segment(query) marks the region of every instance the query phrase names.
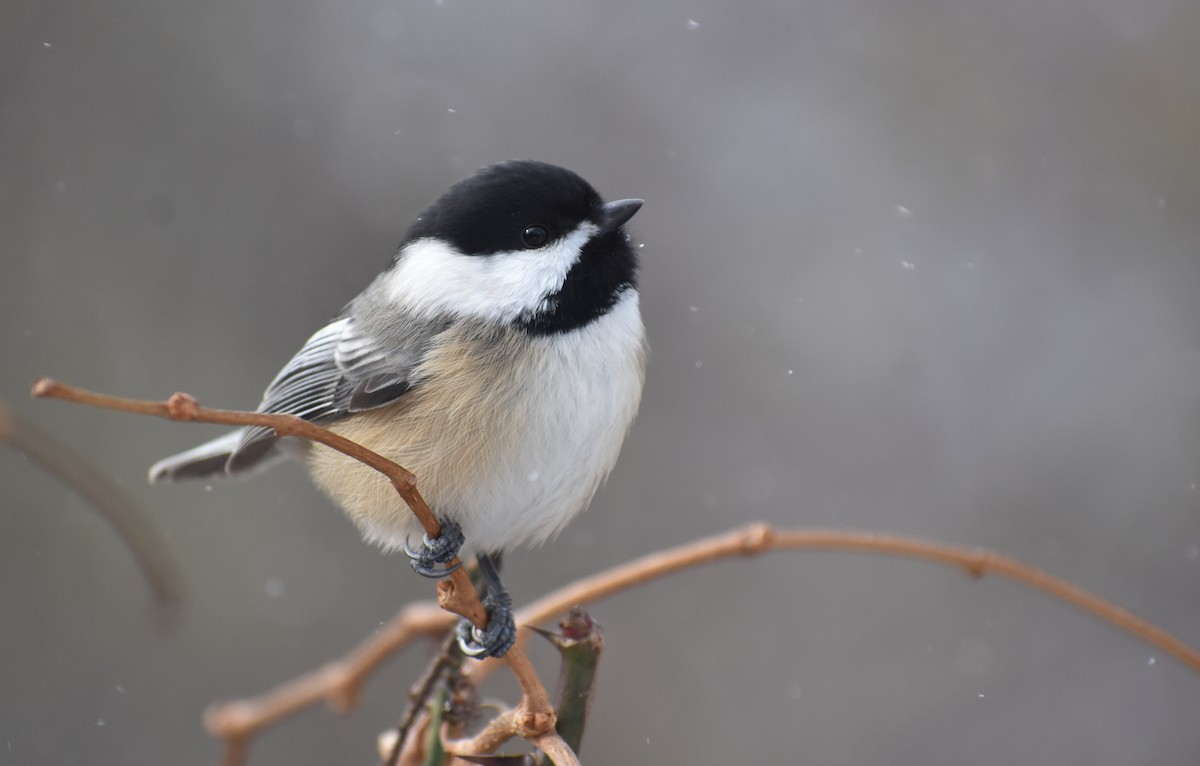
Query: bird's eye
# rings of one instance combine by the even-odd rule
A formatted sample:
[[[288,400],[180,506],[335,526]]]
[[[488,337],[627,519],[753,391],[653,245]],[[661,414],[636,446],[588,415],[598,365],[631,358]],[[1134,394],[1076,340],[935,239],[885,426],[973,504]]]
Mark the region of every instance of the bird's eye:
[[[537,248],[546,244],[549,239],[549,232],[545,227],[538,225],[534,225],[525,229],[522,234],[522,240],[525,245],[530,248]]]

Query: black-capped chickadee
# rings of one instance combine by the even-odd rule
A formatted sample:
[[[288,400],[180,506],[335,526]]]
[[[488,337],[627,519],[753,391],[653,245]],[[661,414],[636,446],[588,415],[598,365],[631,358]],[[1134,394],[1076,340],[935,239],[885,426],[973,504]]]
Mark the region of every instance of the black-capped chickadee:
[[[404,548],[418,573],[440,577],[461,547],[476,554],[488,584],[485,604],[491,617],[486,632],[460,624],[459,643],[472,656],[503,656],[515,637],[510,603],[489,555],[552,538],[588,503],[613,465],[638,407],[644,380],[646,346],[636,279],[637,257],[623,226],[643,204],[635,198],[605,203],[587,182],[571,171],[542,162],[512,161],[487,167],[451,187],[414,221],[388,268],[345,308],[339,317],[313,335],[267,387],[258,411],[296,415],[318,423],[401,464],[416,475],[419,489],[442,522],[443,534],[412,549],[405,541],[422,530],[385,477],[336,451],[277,436],[267,428],[244,428],[153,465],[150,481],[250,474],[287,455],[303,457],[317,485],[351,517],[367,539],[389,549]]]

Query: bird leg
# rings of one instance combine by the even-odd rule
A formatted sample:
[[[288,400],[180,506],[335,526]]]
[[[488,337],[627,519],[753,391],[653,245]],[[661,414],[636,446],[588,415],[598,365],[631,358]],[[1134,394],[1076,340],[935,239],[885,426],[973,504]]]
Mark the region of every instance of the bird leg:
[[[456,558],[464,542],[465,538],[460,525],[448,519],[439,519],[442,533],[434,539],[425,534],[421,545],[414,549],[406,541],[404,547],[405,554],[410,558],[412,567],[417,573],[430,578],[439,578],[447,576],[462,566],[461,562],[452,566],[445,566]]]
[[[488,615],[487,627],[481,630],[464,619],[458,624],[456,631],[459,647],[465,655],[479,659],[490,657],[503,657],[515,641],[516,631],[511,597],[501,583],[497,566],[491,555],[478,553],[477,559],[482,577],[486,587],[482,603]]]

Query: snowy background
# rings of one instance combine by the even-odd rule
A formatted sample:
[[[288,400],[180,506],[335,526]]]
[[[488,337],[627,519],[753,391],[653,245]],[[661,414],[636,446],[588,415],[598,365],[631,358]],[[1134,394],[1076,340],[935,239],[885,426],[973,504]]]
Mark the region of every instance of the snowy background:
[[[199,723],[209,701],[259,692],[344,652],[406,601],[433,593],[400,559],[373,551],[292,464],[246,484],[145,487],[148,464],[218,431],[26,399],[31,378],[43,373],[106,392],[155,398],[185,389],[212,406],[248,407],[298,345],[383,268],[412,216],[453,181],[494,160],[530,156],[575,168],[608,196],[647,199],[631,228],[643,247],[642,293],[653,354],[642,412],[607,488],[553,546],[509,559],[507,580],[518,603],[627,558],[746,522],[871,528],[996,548],[1076,582],[1200,645],[1200,4],[1168,0],[863,0],[764,2],[252,0],[6,0],[0,13],[0,400],[93,458],[134,496],[168,538],[186,573],[190,598],[173,620],[156,615],[126,553],[82,501],[13,452],[0,454],[0,764],[212,764],[218,751]],[[1037,593],[920,562],[810,552],[723,563],[595,605],[609,643],[583,756],[586,763],[1195,764],[1200,756],[1200,677],[1144,645]],[[315,708],[256,741],[251,764],[372,763],[375,734],[394,723],[427,650],[417,646],[386,667],[349,718]],[[550,650],[534,650],[552,679]]]

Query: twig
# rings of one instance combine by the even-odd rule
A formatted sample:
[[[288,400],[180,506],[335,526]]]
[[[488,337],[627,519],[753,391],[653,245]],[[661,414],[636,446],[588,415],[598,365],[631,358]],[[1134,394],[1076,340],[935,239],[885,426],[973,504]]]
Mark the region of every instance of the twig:
[[[453,739],[446,724],[442,726],[441,739],[446,753],[457,756],[466,756],[493,752],[507,741],[517,736],[522,736],[546,755],[555,766],[580,766],[578,757],[557,732],[553,730],[540,735],[532,736],[523,734],[515,711],[508,711],[496,717],[475,737],[463,739]]]
[[[574,605],[590,603],[646,582],[715,560],[737,556],[753,556],[779,550],[831,550],[873,553],[923,559],[961,568],[973,579],[991,574],[1005,577],[1049,594],[1123,630],[1169,654],[1194,671],[1200,672],[1200,652],[1161,628],[1081,588],[1014,559],[985,549],[945,545],[914,538],[850,530],[776,530],[765,524],[757,523],[649,555],[578,581],[545,596],[519,610],[514,618],[521,625],[541,624]],[[491,660],[467,667],[463,672],[477,685],[497,667]],[[528,631],[521,631],[518,644],[528,639]]]
[[[456,638],[452,633],[443,639],[438,651],[422,676],[410,689],[408,706],[395,730],[395,741],[384,762],[385,766],[397,766],[403,745],[412,726],[442,673],[456,660],[461,661],[462,655],[457,653]]]
[[[196,399],[185,393],[176,393],[166,402],[127,399],[86,391],[46,378],[39,378],[33,383],[32,396],[40,398],[53,398],[107,409],[155,416],[183,422],[200,422],[229,425],[269,427],[279,436],[297,436],[332,448],[384,474],[416,516],[430,537],[438,537],[441,531],[440,525],[416,487],[414,475],[394,462],[321,426],[291,415],[212,409],[201,406]],[[522,648],[513,647],[504,658],[516,677],[523,694],[517,717],[523,737],[537,736],[553,729],[555,717],[548,695]],[[466,618],[479,628],[486,628],[488,617],[466,572],[459,567],[450,577],[438,583],[438,602],[441,607]]]
[[[918,539],[843,530],[775,530],[765,524],[752,524],[716,536],[705,538],[660,552],[656,552],[570,584],[540,598],[516,612],[516,624],[526,626],[544,623],[577,604],[587,604],[668,575],[720,559],[738,556],[752,556],[771,551],[810,549],[855,551],[922,558],[962,568],[973,578],[995,573],[1044,591],[1096,616],[1169,653],[1194,671],[1200,672],[1200,653],[1165,631],[1092,594],[1017,561],[982,549],[939,545]],[[388,625],[374,635],[380,640],[372,653],[356,651],[343,660],[360,679],[370,675],[374,667],[403,646],[404,641],[385,641],[385,637],[401,635]],[[306,675],[258,700],[240,704],[257,705],[267,697],[283,697],[287,686],[316,686],[329,681],[321,670]],[[463,671],[470,681],[478,685],[500,665],[495,660],[469,664]],[[291,708],[296,710],[325,696],[317,692]],[[526,640],[530,631],[521,629],[518,644]],[[276,722],[281,716],[276,716],[257,728]],[[403,612],[394,621],[402,622]]]
[[[129,551],[156,600],[163,604],[179,603],[183,593],[183,578],[169,551],[169,545],[131,499],[115,484],[89,461],[35,426],[18,418],[10,409],[0,403],[0,444],[6,443],[57,478],[85,499],[109,525]]]
[[[722,558],[758,555],[769,551],[810,549],[866,552],[919,558],[962,568],[974,579],[990,574],[1003,576],[1057,597],[1144,640],[1200,673],[1200,653],[1169,633],[1087,591],[1006,556],[981,549],[947,546],[914,538],[841,530],[775,530],[764,524],[752,524],[733,531],[649,555],[561,588],[516,612],[517,624],[540,624],[575,604],[588,603],[664,576]],[[418,497],[411,474],[390,461],[311,423],[287,416],[203,409],[185,394],[176,394],[168,403],[142,402],[88,393],[43,379],[34,387],[34,396],[49,396],[92,405],[182,420],[272,427],[280,434],[298,435],[343,451],[389,476],[407,502],[409,493]],[[553,715],[548,698],[521,648],[529,632],[524,630],[506,658],[525,692],[522,705],[494,725],[509,728],[547,752],[556,747]],[[243,748],[250,734],[326,696],[336,685],[321,671],[303,676],[260,699],[236,704],[247,714],[240,720],[237,738],[224,734],[231,749]],[[342,661],[361,680],[409,638],[372,642],[372,652],[356,652]],[[439,604],[461,615],[462,603],[479,600],[464,572],[461,577],[439,583]],[[500,664],[495,659],[469,665],[463,673],[477,684]],[[427,518],[437,525],[422,500],[414,510],[432,536],[439,532],[426,523]],[[443,621],[438,629],[445,630],[450,622]]]
[[[517,711],[508,710],[490,720],[483,730],[473,737],[457,739],[452,736],[449,730],[449,723],[443,723],[441,738],[445,751],[452,755],[470,755],[491,753],[510,739],[519,735],[519,726],[516,720]]]
[[[493,752],[510,739],[518,736],[523,737],[540,750],[557,766],[580,766],[578,757],[557,732],[553,730],[537,735],[529,735],[521,724],[519,711],[508,711],[491,720],[484,730],[474,737],[465,739],[454,739],[450,736],[449,727],[443,724],[441,735],[443,746],[446,752],[452,755],[466,756]]]
[[[545,734],[531,738],[530,741],[537,747],[557,766],[581,766],[577,756],[573,751],[556,731],[550,731]]]
[[[442,635],[453,625],[453,618],[431,602],[418,602],[405,607],[397,615],[345,656],[256,698],[213,704],[204,714],[204,723],[210,733],[228,741],[244,739],[311,705],[323,700],[337,712],[347,712],[357,706],[363,685],[374,669],[401,647],[417,637]]]
[[[389,478],[428,533],[434,537],[440,535],[440,524],[416,490],[415,476],[397,464],[360,445],[325,428],[292,415],[213,409],[201,406],[195,398],[185,393],[175,393],[165,402],[130,399],[91,392],[47,378],[37,378],[31,392],[34,398],[51,398],[78,403],[100,408],[159,417],[182,422],[196,422],[240,426],[260,426],[273,429],[278,436],[296,436],[328,446],[369,466]]]

